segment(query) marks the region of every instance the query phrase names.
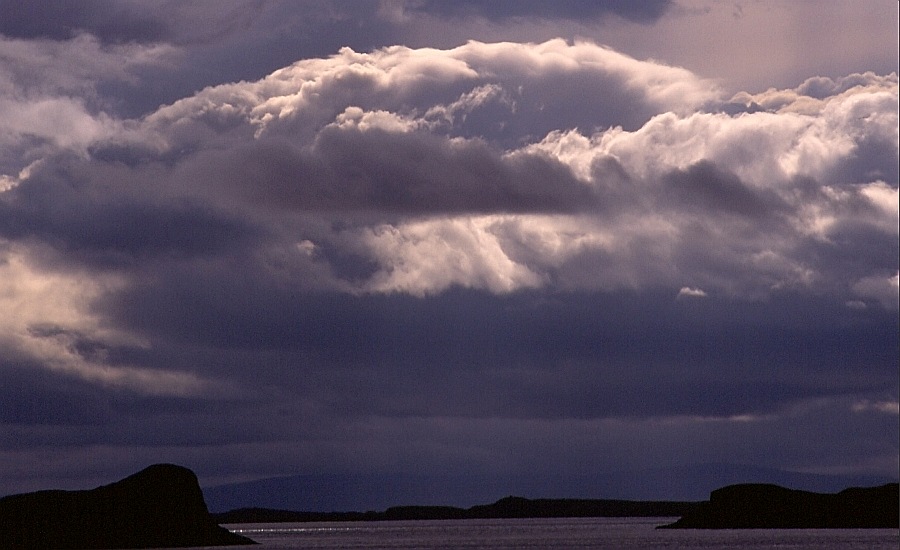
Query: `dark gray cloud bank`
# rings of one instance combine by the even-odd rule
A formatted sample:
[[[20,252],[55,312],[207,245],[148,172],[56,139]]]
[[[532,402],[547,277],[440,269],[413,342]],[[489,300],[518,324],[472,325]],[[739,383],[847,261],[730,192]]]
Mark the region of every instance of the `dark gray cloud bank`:
[[[880,57],[844,73],[809,72],[786,88],[762,80],[745,92],[723,77],[665,61],[644,60],[603,44],[624,28],[650,36],[717,12],[710,5],[676,2],[456,3],[204,3],[40,3],[38,11],[11,10],[0,29],[0,494],[49,487],[85,487],[129,473],[152,461],[179,462],[195,469],[206,484],[292,474],[362,478],[516,479],[497,493],[561,492],[592,476],[628,470],[678,468],[716,462],[816,473],[896,477],[898,465],[898,78]],[[415,30],[440,21],[455,29],[424,44]],[[752,7],[733,2],[733,18],[759,19]]]

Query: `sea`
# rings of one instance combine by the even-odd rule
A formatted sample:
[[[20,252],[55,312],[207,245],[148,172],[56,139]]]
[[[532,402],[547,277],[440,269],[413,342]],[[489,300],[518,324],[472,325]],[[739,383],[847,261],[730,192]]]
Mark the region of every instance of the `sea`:
[[[341,549],[440,550],[463,549],[612,549],[621,550],[644,549],[735,549],[822,550],[845,549],[872,550],[896,550],[900,545],[900,529],[816,529],[744,530],[657,530],[657,526],[670,523],[678,518],[542,518],[535,519],[422,520],[410,521],[289,523],[223,525],[229,529],[257,541],[260,545],[235,547],[260,550],[277,549]]]

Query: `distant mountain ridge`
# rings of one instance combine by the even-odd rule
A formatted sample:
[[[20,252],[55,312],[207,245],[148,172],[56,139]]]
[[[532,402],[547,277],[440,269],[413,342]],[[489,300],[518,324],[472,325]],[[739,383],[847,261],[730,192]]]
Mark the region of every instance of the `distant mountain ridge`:
[[[589,499],[531,499],[509,496],[490,504],[473,506],[466,509],[447,506],[394,506],[382,512],[313,512],[246,508],[213,515],[216,521],[222,524],[336,521],[450,520],[471,519],[626,517],[682,517],[677,521],[659,528],[715,529],[830,528],[856,529],[875,528],[887,529],[900,527],[900,505],[897,483],[877,487],[849,488],[833,494],[794,490],[771,484],[742,484],[728,486],[713,490],[708,501],[698,502],[636,501]]]
[[[466,509],[449,506],[394,506],[382,512],[300,512],[254,508],[239,509],[213,515],[216,521],[223,524],[328,521],[368,521],[523,518],[622,517],[666,517],[681,516],[693,512],[700,503],[694,502],[664,502],[585,499],[531,499],[509,496],[490,504],[476,505]]]
[[[740,465],[713,463],[673,468],[597,474],[593,476],[554,476],[538,472],[531,475],[483,476],[460,475],[420,476],[401,474],[384,475],[334,474],[286,476],[203,488],[210,512],[223,512],[240,508],[259,508],[321,512],[383,510],[401,503],[467,508],[479,503],[493,502],[502,495],[518,494],[528,498],[578,499],[609,499],[643,501],[703,502],[717,488],[742,483],[768,483],[814,492],[836,492],[848,487],[876,486],[898,480],[880,476],[839,476],[810,474]]]

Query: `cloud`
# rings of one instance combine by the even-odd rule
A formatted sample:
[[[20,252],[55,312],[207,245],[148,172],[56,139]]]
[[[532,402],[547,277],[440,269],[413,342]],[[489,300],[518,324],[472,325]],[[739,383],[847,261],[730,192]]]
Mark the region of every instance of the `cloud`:
[[[885,414],[892,415],[900,415],[900,403],[887,401],[872,402],[867,400],[863,400],[854,404],[852,408],[853,412],[859,412],[874,411]]]
[[[5,96],[15,98],[29,98],[63,96],[96,102],[100,100],[99,86],[105,81],[120,81],[133,84],[138,83],[135,73],[140,67],[170,63],[176,59],[177,50],[168,44],[132,44],[106,45],[91,34],[76,33],[61,40],[26,40],[0,35],[0,48],[3,52],[4,62],[0,67],[0,91]]]
[[[426,13],[434,15],[450,15],[458,17],[482,17],[492,20],[505,20],[513,18],[589,19],[612,15],[616,15],[625,19],[641,23],[651,23],[661,17],[672,5],[668,0],[655,0],[637,3],[610,1],[565,0],[555,3],[551,6],[539,1],[501,2],[497,3],[480,0],[465,0],[451,4],[431,1],[406,3],[402,1],[387,2],[394,14],[407,10],[417,13]]]
[[[136,73],[145,68],[164,65],[174,60],[175,53],[172,47],[165,45],[104,45],[91,35],[78,34],[62,41],[15,39],[0,35],[0,49],[3,59],[0,69],[0,174],[9,179],[32,163],[61,150],[71,151],[84,156],[88,147],[97,142],[127,133],[124,121],[117,119],[114,113],[116,104],[99,91],[105,86],[117,83],[129,87],[138,85]]]
[[[707,293],[701,289],[697,288],[683,287],[678,291],[677,298],[702,298],[707,296]]]
[[[525,266],[512,261],[503,250],[497,238],[489,229],[494,220],[488,218],[411,223],[399,227],[389,226],[374,227],[365,238],[366,244],[372,251],[382,269],[372,277],[366,288],[372,291],[397,291],[420,295],[442,291],[453,285],[482,288],[499,293],[539,286],[543,281]]]
[[[627,469],[636,455],[652,464],[728,459],[802,468],[890,471],[896,457],[896,417],[881,413],[896,401],[897,265],[897,78],[865,74],[807,80],[797,88],[726,96],[716,85],[683,68],[637,59],[586,41],[469,43],[444,49],[392,46],[302,59],[258,78],[206,87],[136,116],[101,108],[109,96],[88,75],[127,86],[128,76],[104,65],[26,85],[15,75],[0,102],[10,114],[1,124],[8,147],[0,182],[0,238],[4,244],[0,306],[17,314],[0,321],[0,367],[11,383],[0,390],[1,462],[23,456],[55,463],[46,441],[77,448],[72,456],[106,456],[124,469],[145,457],[182,458],[226,476],[252,462],[257,474],[340,467],[401,469],[426,456],[429,468],[501,470],[515,459],[520,472],[534,472],[551,455],[585,476],[596,467]],[[62,42],[110,62],[132,50],[158,62],[147,43],[114,45],[80,35]],[[838,426],[818,448],[809,443],[825,423]],[[871,454],[865,453],[870,432],[880,434]],[[648,442],[662,442],[660,454],[646,453]]]
[[[33,362],[52,372],[100,385],[154,395],[197,396],[215,389],[218,384],[202,380],[192,373],[143,368],[110,361],[110,348],[126,346],[145,346],[144,342],[127,332],[105,326],[104,320],[90,310],[90,304],[102,294],[121,287],[123,283],[119,277],[109,275],[102,277],[85,273],[55,273],[29,259],[27,252],[7,243],[0,264],[2,287],[0,304],[7,313],[0,328],[0,341],[6,358],[0,365],[5,370],[18,361]]]
[[[225,85],[211,88],[164,108],[146,118],[148,125],[166,128],[179,120],[180,133],[214,121],[220,130],[249,120],[260,133],[271,135],[290,135],[309,140],[309,132],[328,124],[349,107],[358,108],[365,112],[385,111],[414,118],[439,110],[457,109],[468,96],[471,109],[500,101],[499,109],[485,114],[490,118],[499,117],[496,125],[480,125],[488,139],[537,139],[562,125],[567,128],[583,127],[587,131],[616,124],[639,125],[661,109],[689,110],[715,97],[708,83],[684,70],[636,60],[597,45],[554,40],[539,44],[489,43],[472,42],[449,50],[395,46],[361,54],[346,47],[330,58],[302,60],[257,82]],[[478,117],[468,117],[452,127],[452,134],[467,134],[467,124],[476,122]],[[492,91],[488,97],[480,96],[480,106],[470,103],[488,88]],[[565,78],[571,85],[563,88],[556,85],[558,78]],[[582,101],[583,97],[602,97],[603,101]],[[624,116],[621,106],[630,105]]]
[[[16,38],[65,40],[78,33],[88,33],[110,43],[207,42],[223,34],[231,33],[237,28],[247,26],[263,8],[261,2],[235,2],[227,0],[217,3],[213,11],[207,2],[167,4],[163,10],[159,5],[133,1],[87,0],[79,7],[40,0],[25,8],[17,2],[4,0],[0,6],[5,15],[0,28],[0,33]]]
[[[332,286],[366,291],[432,294],[456,285],[502,292],[545,286],[606,290],[672,285],[688,277],[704,287],[737,296],[761,296],[778,288],[846,288],[897,260],[890,247],[853,259],[858,241],[889,240],[896,237],[896,176],[863,153],[873,142],[897,155],[896,78],[862,74],[835,81],[808,81],[775,103],[761,96],[747,101],[763,106],[757,113],[716,113],[717,91],[687,71],[632,59],[594,44],[556,40],[538,44],[472,43],[446,50],[391,47],[364,54],[345,49],[330,58],[301,60],[262,79],[208,88],[132,122],[82,112],[82,129],[46,137],[55,150],[71,149],[74,143],[97,160],[75,166],[89,189],[113,191],[105,200],[70,194],[37,171],[9,194],[6,235],[63,235],[71,253],[95,249],[104,256],[129,258],[155,248],[165,253],[272,240],[268,246],[287,251],[294,244],[277,242],[286,220],[301,232],[292,242],[306,241],[324,253],[296,260],[307,268],[338,275]],[[61,208],[95,209],[92,224],[72,232],[65,217],[52,220],[33,200],[39,196],[60,201]],[[605,93],[600,101],[582,101],[553,94],[584,85]],[[142,221],[140,235],[111,228],[124,217]],[[323,229],[322,220],[339,212],[349,224],[340,231]],[[619,104],[625,101],[643,115],[622,126]],[[357,258],[363,269],[330,263],[337,257]],[[114,179],[136,182],[123,188],[109,186]],[[158,189],[148,201],[138,189]],[[784,106],[806,101],[802,112]],[[557,86],[562,78],[575,87]]]
[[[0,130],[14,148],[20,140],[35,139],[49,142],[56,148],[66,148],[84,152],[88,144],[108,136],[116,131],[116,124],[107,116],[101,115],[97,117],[91,116],[79,102],[60,98],[52,98],[25,102],[0,101],[0,108],[5,114],[3,124]]]
[[[854,283],[853,290],[856,294],[862,297],[871,298],[881,303],[884,307],[888,308],[897,309],[900,302],[900,275],[896,274],[891,277],[866,277]]]

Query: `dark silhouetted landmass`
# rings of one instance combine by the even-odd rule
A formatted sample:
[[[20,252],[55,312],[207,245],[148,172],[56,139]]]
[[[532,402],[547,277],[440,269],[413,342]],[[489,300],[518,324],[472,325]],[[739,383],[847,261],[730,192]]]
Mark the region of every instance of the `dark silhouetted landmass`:
[[[467,510],[472,517],[485,518],[522,518],[545,517],[653,517],[681,515],[693,509],[698,503],[688,502],[638,501],[618,500],[583,499],[529,499],[518,497],[506,497],[493,504],[475,506]]]
[[[175,465],[161,464],[149,467],[120,481],[90,490],[78,491],[53,490],[7,496],[0,500],[0,547],[11,550],[146,548],[236,545],[256,544],[251,540],[232,533],[218,525],[209,513],[196,477],[191,470]]]
[[[789,489],[772,484],[742,484],[723,487],[712,492],[709,501],[703,503],[674,523],[662,528],[718,529],[779,528],[900,528],[900,496],[897,482],[877,487],[865,488],[850,488],[834,494],[816,493]]]
[[[599,498],[640,501],[706,501],[713,490],[738,483],[770,483],[812,492],[833,493],[848,487],[870,487],[899,481],[895,476],[817,475],[743,465],[716,463],[703,463],[676,467],[573,475],[527,472],[480,475],[469,472],[418,474],[411,472],[367,474],[345,472],[304,474],[204,487],[204,496],[210,511],[216,513],[246,507],[322,512],[364,510],[384,510],[394,505],[411,503],[444,505],[463,508],[493,502],[500,496],[512,494],[532,498],[594,499]]]
[[[684,515],[694,510],[699,504],[695,502],[636,501],[618,500],[572,499],[529,499],[510,496],[491,504],[474,506],[468,509],[446,506],[399,506],[389,508],[382,512],[298,512],[257,508],[246,508],[213,515],[219,523],[257,523],[335,521],[433,520],[444,519],[540,518],[583,517],[668,517]]]

